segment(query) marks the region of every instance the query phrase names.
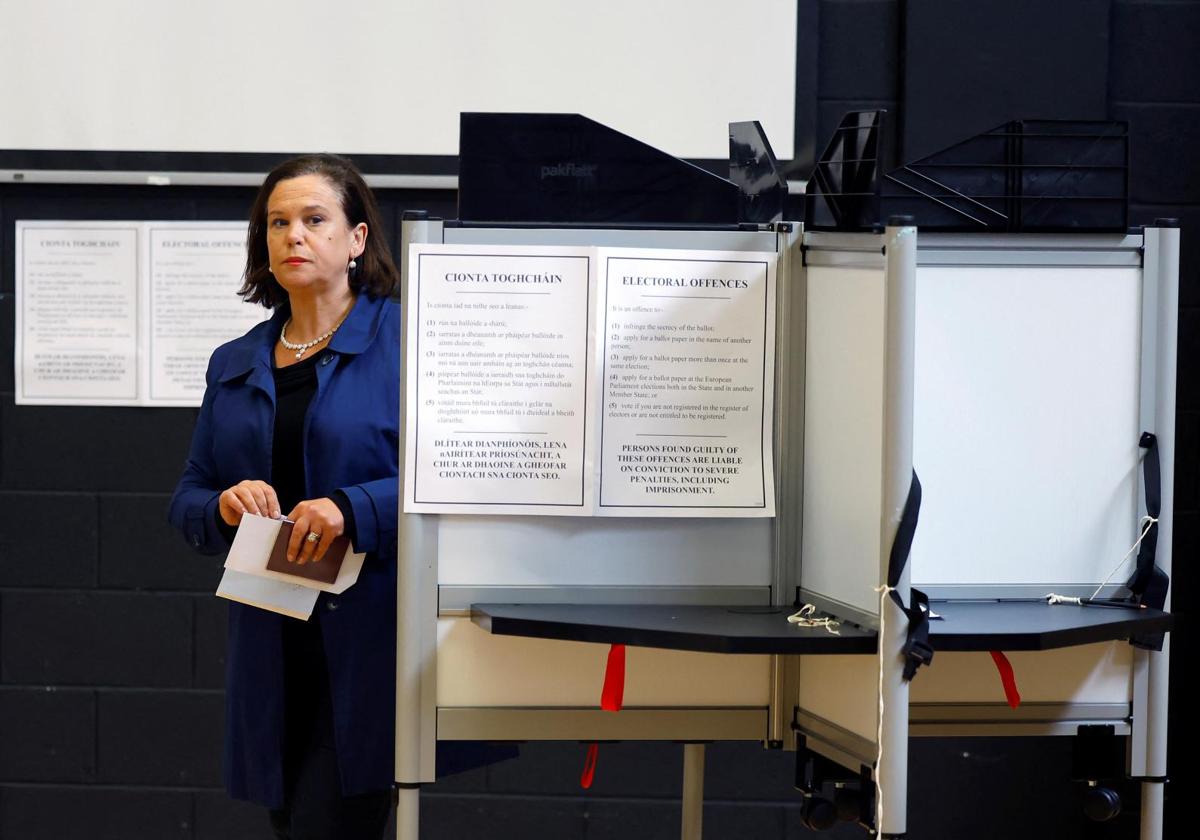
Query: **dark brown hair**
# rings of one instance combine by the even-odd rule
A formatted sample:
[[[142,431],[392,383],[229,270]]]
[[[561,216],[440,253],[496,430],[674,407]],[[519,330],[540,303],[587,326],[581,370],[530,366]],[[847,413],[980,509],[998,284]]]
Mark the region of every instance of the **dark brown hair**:
[[[356,293],[363,289],[375,297],[391,297],[400,291],[400,276],[390,254],[379,212],[373,195],[356,166],[348,159],[333,154],[315,154],[292,158],[275,167],[267,176],[259,190],[250,213],[247,246],[247,257],[242,286],[238,292],[246,301],[272,308],[288,302],[288,295],[269,270],[269,257],[266,239],[268,201],[276,185],[282,181],[307,175],[319,175],[325,178],[339,195],[342,209],[351,228],[365,222],[368,233],[363,254],[356,258],[357,268],[349,273],[350,289]]]

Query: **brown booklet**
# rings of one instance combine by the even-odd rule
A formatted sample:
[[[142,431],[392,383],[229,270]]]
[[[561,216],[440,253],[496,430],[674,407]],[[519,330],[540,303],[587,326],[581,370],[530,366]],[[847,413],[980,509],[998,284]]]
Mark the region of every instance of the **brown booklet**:
[[[318,562],[310,562],[302,564],[287,561],[287,549],[294,525],[292,521],[284,519],[282,523],[266,567],[268,570],[330,584],[335,582],[346,554],[349,548],[349,539],[344,535],[335,538],[330,545],[324,557]]]

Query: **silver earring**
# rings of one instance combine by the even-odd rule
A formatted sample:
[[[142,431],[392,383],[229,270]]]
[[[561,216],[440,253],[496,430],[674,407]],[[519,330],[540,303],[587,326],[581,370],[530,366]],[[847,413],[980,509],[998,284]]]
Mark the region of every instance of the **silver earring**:
[[[353,259],[349,260],[348,269],[353,270],[357,268],[357,262]]]

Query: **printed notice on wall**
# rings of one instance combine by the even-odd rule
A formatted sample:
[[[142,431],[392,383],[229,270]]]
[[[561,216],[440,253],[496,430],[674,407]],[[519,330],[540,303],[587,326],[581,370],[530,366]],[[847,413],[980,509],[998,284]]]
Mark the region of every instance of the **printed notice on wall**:
[[[426,245],[411,248],[407,349],[405,507],[407,511],[628,516],[774,516],[772,441],[775,299],[775,254],[580,248],[532,248]]]
[[[185,224],[148,223],[146,232],[148,282],[146,299],[149,341],[145,358],[149,400],[154,404],[198,405],[204,394],[207,361],[215,347],[240,335],[270,314],[264,307],[246,304],[236,293],[246,261],[246,227],[245,223]]]
[[[599,514],[680,516],[683,509],[722,511],[727,515],[773,515],[772,424],[775,319],[773,254],[665,255],[661,251],[619,254],[609,251],[603,260],[604,306]]]
[[[593,255],[587,252],[491,249],[417,251],[413,256],[409,296],[408,446],[406,462],[409,510],[590,513],[591,503],[587,438],[591,370],[590,331]]]
[[[31,228],[17,224],[17,257],[16,402],[107,404],[134,404],[138,397],[138,233],[137,224],[109,225],[101,223]]]
[[[239,335],[270,314],[264,308],[243,303],[236,293],[245,256],[245,222],[16,222],[16,319],[15,376],[17,404],[197,406],[203,397],[206,362],[214,347]]]

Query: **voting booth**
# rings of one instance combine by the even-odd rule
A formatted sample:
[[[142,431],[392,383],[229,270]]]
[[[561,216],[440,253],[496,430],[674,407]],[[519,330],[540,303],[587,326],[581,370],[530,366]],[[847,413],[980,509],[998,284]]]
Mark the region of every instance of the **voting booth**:
[[[1096,767],[1090,783],[1122,774],[1142,781],[1142,840],[1160,838],[1165,745],[1177,293],[1178,232],[1167,223],[1130,234],[1098,210],[1083,233],[1066,230],[1061,179],[1046,181],[1036,158],[1041,137],[1094,142],[1095,127],[1023,130],[1017,157],[1009,129],[959,153],[955,163],[986,172],[1000,153],[1001,201],[929,175],[937,161],[911,164],[901,189],[884,188],[875,156],[876,117],[850,115],[810,181],[807,228],[781,220],[782,189],[767,142],[751,123],[732,126],[730,179],[705,174],[578,117],[464,115],[461,217],[455,223],[413,216],[404,223],[405,308],[410,330],[405,387],[408,434],[400,533],[397,779],[401,787],[398,836],[417,837],[417,789],[433,780],[436,740],[673,740],[685,743],[683,837],[699,837],[704,742],[731,738],[796,751],[808,825],[828,827],[827,781],[858,783],[857,821],[885,836],[905,835],[909,736],[1051,734],[1130,739],[1126,767]],[[544,357],[580,374],[544,400],[509,400],[514,381],[529,386]],[[959,199],[976,204],[965,227],[936,214]],[[623,697],[612,700],[613,658],[627,644]],[[542,310],[574,273],[582,297]],[[905,193],[915,176],[939,185]],[[649,297],[682,294],[690,300],[655,303]],[[558,414],[566,425],[525,422]],[[513,450],[551,460],[511,459]],[[1085,196],[1095,180],[1067,190]]]
[[[639,469],[676,469],[682,458],[714,460],[739,446],[748,452],[734,496],[715,500],[742,510],[687,510],[714,495],[665,491],[708,488],[667,483],[669,472],[630,473],[663,479],[650,494],[608,479],[583,497],[570,488],[561,501],[569,516],[492,513],[513,497],[481,500],[467,513],[401,513],[401,554],[398,773],[400,783],[433,781],[433,738],[511,740],[786,740],[789,727],[781,662],[766,652],[728,657],[704,638],[676,649],[630,648],[623,710],[615,714],[597,708],[608,646],[493,635],[472,621],[472,605],[485,603],[566,604],[578,616],[591,607],[735,607],[784,619],[795,583],[797,543],[768,511],[798,504],[797,470],[779,467],[800,455],[799,428],[783,434],[802,395],[797,340],[803,338],[802,310],[790,310],[790,291],[779,284],[799,255],[796,226],[736,222],[739,204],[772,201],[766,190],[751,192],[593,124],[530,123],[552,157],[560,140],[590,142],[601,167],[620,161],[632,172],[659,172],[668,189],[647,201],[641,183],[617,184],[608,199],[625,208],[623,226],[533,224],[405,221],[403,242],[409,324],[442,270],[418,283],[409,254],[421,247],[422,265],[480,253],[505,264],[543,265],[547,257],[589,262],[637,262],[617,272],[664,280],[638,289],[651,297],[681,291],[665,282],[687,260],[701,260],[714,281],[696,276],[688,303],[715,311],[741,306],[737,294],[756,295],[723,335],[686,329],[711,323],[669,323],[627,299],[624,330],[612,327],[618,303],[596,315],[579,299],[557,311],[559,323],[581,313],[574,335],[599,346],[601,384],[584,376],[603,398],[587,395],[587,413],[604,403],[604,418],[588,417],[586,433],[607,439],[594,456],[611,475],[622,476],[620,457]],[[473,192],[472,168],[504,165],[469,157],[476,143],[485,150],[504,125],[464,115],[462,207],[474,216],[490,219],[492,194]],[[727,377],[710,370],[713,380],[746,380],[751,399],[723,399],[730,382],[689,382],[668,360],[633,362],[639,356],[726,358]],[[587,162],[552,165],[531,160],[534,181],[551,181],[552,198],[571,203],[574,187],[552,182],[590,177]],[[463,301],[514,301],[514,286],[493,292],[458,278],[484,270],[453,270]],[[437,331],[465,341],[468,322],[482,335],[498,310],[483,310],[480,318],[437,322]],[[410,504],[456,492],[415,472]],[[534,185],[510,185],[492,176],[486,183],[500,195]],[[661,408],[668,403],[707,418],[687,420]],[[620,432],[631,405],[641,409],[640,423]],[[732,468],[691,466],[690,470],[722,478]],[[409,420],[422,378],[407,384]],[[653,400],[625,386],[625,376],[655,393]],[[621,450],[609,451],[614,433],[628,437]],[[670,215],[682,206],[691,216],[680,225]],[[446,343],[417,353],[455,353]],[[433,381],[462,375],[441,367]],[[445,451],[427,469],[455,460]],[[754,151],[768,164],[769,151],[762,142]],[[731,401],[746,414],[723,414]],[[650,270],[660,256],[672,269]],[[588,289],[587,266],[576,284]]]
[[[1178,231],[1166,228],[1135,234],[1052,236],[945,234],[915,235],[906,361],[900,384],[889,378],[891,351],[884,351],[877,325],[887,323],[887,268],[875,235],[810,233],[805,236],[809,323],[806,395],[803,538],[800,598],[870,627],[881,623],[881,648],[887,652],[889,622],[904,628],[907,617],[880,596],[875,523],[900,514],[893,493],[909,489],[900,473],[879,481],[889,446],[909,447],[921,488],[920,514],[906,575],[930,597],[932,660],[908,686],[895,676],[901,661],[893,655],[892,667],[855,656],[802,656],[796,718],[806,746],[846,767],[878,765],[883,807],[904,808],[904,761],[899,760],[892,792],[884,774],[903,734],[920,735],[1077,735],[1080,731],[1130,737],[1129,766],[1108,773],[1145,779],[1143,837],[1161,836],[1161,782],[1165,776],[1166,652],[1131,646],[1125,639],[1165,629],[1167,616],[1150,608],[1047,604],[1050,594],[1079,599],[1113,596],[1136,571],[1130,547],[1147,541],[1147,478],[1157,533],[1159,570],[1169,570],[1177,253]],[[899,386],[911,408],[890,423],[885,399]],[[994,650],[1012,667],[1008,687],[987,654]],[[1156,452],[1140,446],[1144,431],[1154,435]],[[1156,464],[1143,478],[1144,458]]]

